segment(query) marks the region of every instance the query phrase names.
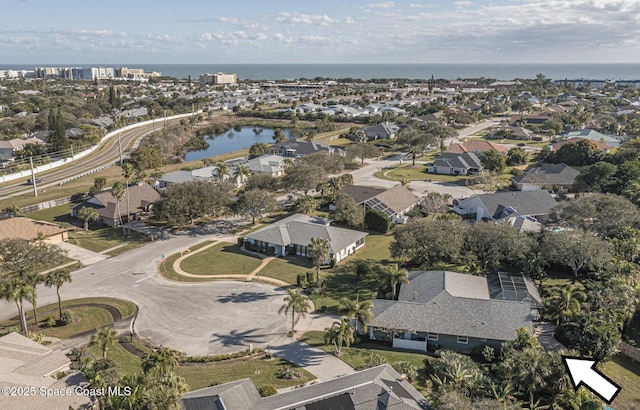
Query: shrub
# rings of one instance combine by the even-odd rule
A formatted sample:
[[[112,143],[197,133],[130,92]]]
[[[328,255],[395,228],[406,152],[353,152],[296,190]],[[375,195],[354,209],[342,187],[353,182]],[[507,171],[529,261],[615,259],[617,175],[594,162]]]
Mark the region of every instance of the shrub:
[[[74,318],[75,316],[73,312],[69,310],[63,312],[61,320],[62,325],[66,325],[70,324],[74,322]]]
[[[258,390],[259,393],[261,397],[266,397],[271,396],[277,394],[277,390],[274,386],[270,385],[265,385],[267,386],[261,386]]]
[[[305,288],[307,284],[306,274],[302,273],[299,273],[297,276],[297,286],[301,288]]]
[[[388,232],[391,226],[391,221],[389,217],[384,213],[378,210],[373,209],[368,211],[365,215],[365,225],[367,229],[376,232],[384,234]]]
[[[412,382],[417,379],[418,371],[416,367],[407,361],[397,361],[392,365],[396,371],[401,374],[405,374],[409,382]]]
[[[307,283],[312,284],[310,283],[315,283],[315,273],[311,271],[312,272],[306,272],[306,277]]]
[[[244,243],[244,237],[240,236],[241,237],[238,237],[237,241],[238,245],[242,247]]]
[[[275,247],[271,247],[271,246],[266,249],[266,255],[269,256],[273,256],[275,253]]]
[[[52,316],[48,316],[44,321],[46,327],[50,328],[55,326],[56,325],[56,321]]]

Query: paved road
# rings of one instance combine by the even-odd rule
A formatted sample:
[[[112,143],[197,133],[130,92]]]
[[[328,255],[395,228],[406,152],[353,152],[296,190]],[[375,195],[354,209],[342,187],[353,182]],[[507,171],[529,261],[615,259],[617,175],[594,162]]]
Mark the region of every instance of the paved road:
[[[61,292],[63,299],[97,296],[117,297],[130,300],[138,305],[140,312],[134,328],[140,337],[150,339],[153,343],[165,345],[192,355],[217,354],[243,350],[251,343],[257,346],[267,343],[286,332],[289,321],[278,313],[284,294],[283,289],[268,285],[252,282],[177,283],[166,280],[156,273],[156,266],[162,255],[168,255],[212,237],[197,237],[178,236],[155,242],[75,271],[72,275],[73,282],[62,287]],[[38,287],[38,302],[40,306],[57,301],[55,289]],[[0,318],[5,319],[16,315],[15,305],[1,301],[0,306]]]
[[[60,182],[67,179],[107,164],[113,163],[119,159],[119,147],[118,138],[113,137],[103,143],[104,147],[100,148],[86,157],[79,159],[73,162],[69,159],[69,164],[44,173],[38,173],[37,176],[44,178],[44,183],[38,185],[38,189],[58,186]],[[151,124],[124,131],[120,133],[120,146],[125,154],[128,147],[135,146],[142,138],[158,129],[162,126],[162,120],[157,120],[156,124]],[[27,194],[31,193],[33,188],[24,184],[27,178],[4,184],[0,189],[0,200],[6,199],[13,196]],[[168,123],[180,121],[179,120],[169,120]]]

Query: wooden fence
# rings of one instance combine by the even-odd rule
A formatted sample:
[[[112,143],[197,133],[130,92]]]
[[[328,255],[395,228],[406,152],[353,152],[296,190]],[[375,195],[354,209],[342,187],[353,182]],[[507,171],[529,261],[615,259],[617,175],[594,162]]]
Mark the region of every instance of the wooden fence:
[[[619,349],[621,353],[637,362],[640,362],[640,349],[634,347],[624,342],[620,342],[618,346]]]

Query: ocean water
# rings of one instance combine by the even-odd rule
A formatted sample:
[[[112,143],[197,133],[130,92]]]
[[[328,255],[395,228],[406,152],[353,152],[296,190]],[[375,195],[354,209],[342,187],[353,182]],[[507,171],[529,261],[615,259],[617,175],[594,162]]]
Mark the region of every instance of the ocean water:
[[[640,80],[640,64],[161,64],[111,63],[53,64],[44,64],[0,65],[0,69],[31,70],[37,66],[69,66],[82,67],[101,66],[141,68],[148,72],[155,71],[161,72],[163,76],[198,79],[199,75],[205,73],[236,73],[240,80],[289,80],[305,78],[310,79],[318,77],[329,79],[353,78],[367,80],[381,78],[427,79],[432,76],[437,79],[447,79],[486,78],[504,80],[535,78],[537,74],[542,74],[553,80],[572,79],[613,80]]]

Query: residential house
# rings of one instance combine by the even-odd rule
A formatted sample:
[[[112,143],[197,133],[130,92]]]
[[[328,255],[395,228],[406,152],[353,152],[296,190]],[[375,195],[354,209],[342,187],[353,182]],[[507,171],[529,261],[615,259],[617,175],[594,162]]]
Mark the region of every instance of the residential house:
[[[580,130],[572,131],[568,132],[561,135],[561,137],[570,140],[576,138],[585,139],[604,144],[610,147],[616,147],[620,145],[621,141],[619,138],[601,133],[592,129],[586,128]]]
[[[552,191],[560,189],[565,190],[571,190],[576,178],[581,172],[567,165],[561,163],[559,164],[543,164],[529,169],[522,175],[512,177],[512,184],[515,189],[521,191],[538,190],[543,188]]]
[[[552,152],[556,152],[561,147],[568,144],[572,144],[576,143],[580,141],[585,141],[585,139],[576,137],[563,140],[552,144],[550,148]],[[609,152],[613,147],[602,142],[594,140],[587,140],[596,148],[601,151]]]
[[[405,222],[405,214],[414,208],[420,199],[405,187],[400,184],[386,190],[364,186],[350,185],[346,185],[341,192],[351,197],[357,205],[362,206],[366,212],[371,209],[379,210],[389,217],[392,221],[398,223]]]
[[[41,389],[52,392],[73,391],[77,388],[84,388],[88,380],[79,372],[70,370],[71,360],[60,350],[55,350],[34,341],[17,333],[13,332],[0,337],[0,382],[4,388],[17,388],[17,392],[28,391],[27,386],[34,386],[38,390],[33,394],[0,394],[0,409],[65,409],[69,408],[84,409],[91,408],[92,399],[91,395],[71,394],[64,395],[56,394],[45,395],[41,393]],[[56,377],[60,374],[65,376]]]
[[[366,127],[361,130],[365,135],[368,140],[372,140],[385,139],[391,140],[396,138],[399,127],[394,123],[387,122],[383,122],[372,126]]]
[[[182,170],[172,172],[164,175],[159,178],[156,183],[156,189],[163,189],[172,184],[198,180],[202,181],[219,182],[220,180],[233,183],[237,186],[241,186],[246,182],[247,176],[240,177],[237,173],[237,167],[230,164],[229,170],[231,174],[219,176],[219,167],[214,165],[188,171]]]
[[[466,219],[474,219],[477,221],[496,221],[518,215],[529,216],[536,219],[544,219],[549,213],[552,208],[558,204],[548,191],[544,190],[534,190],[532,191],[510,191],[476,195],[465,199],[454,199],[453,204],[453,208],[454,212]]]
[[[471,140],[461,143],[455,143],[450,145],[446,152],[447,153],[454,153],[458,154],[467,153],[482,153],[490,151],[497,151],[501,153],[507,153],[509,149],[505,146],[501,144],[495,143],[490,141],[476,140]]]
[[[376,410],[387,409],[391,410],[432,409],[427,400],[401,375],[388,364],[384,364],[347,375],[262,398],[252,381],[248,378],[185,393],[182,397],[180,404],[182,410],[226,409],[231,410],[302,410],[341,409]]]
[[[308,256],[308,247],[312,238],[323,238],[329,242],[330,254],[326,261],[327,265],[333,258],[337,263],[365,245],[365,238],[368,234],[363,232],[331,226],[328,220],[301,214],[294,214],[245,236],[244,240],[246,248],[253,249],[267,253],[272,253],[277,256],[294,255]]]
[[[502,126],[494,129],[485,138],[492,139],[501,139],[505,138],[510,139],[525,140],[542,139],[539,137],[532,131],[522,127],[512,126]]]
[[[0,141],[0,155],[7,159],[15,156],[17,152],[22,150],[28,144],[43,144],[42,140],[33,137],[26,139],[17,139],[19,138],[8,140]]]
[[[368,324],[370,338],[374,340],[391,340],[393,348],[427,351],[443,349],[466,353],[470,353],[474,348],[486,345],[499,349],[503,342],[517,339],[517,329],[524,328],[532,332],[534,319],[538,317],[538,310],[542,305],[540,296],[533,282],[521,274],[495,273],[483,277],[446,271],[414,271],[409,274],[409,283],[401,285],[397,300],[375,299],[373,303],[373,320]]]
[[[128,199],[126,194],[118,201],[109,189],[93,194],[91,198],[73,208],[72,215],[77,218],[79,210],[84,207],[93,207],[98,213],[97,223],[115,227],[121,226],[131,220],[138,220],[142,214],[150,211],[154,203],[160,200],[160,196],[154,188],[144,182],[137,185],[129,186],[127,190],[128,194]],[[128,208],[130,212],[129,216],[127,213]]]
[[[297,158],[313,154],[319,152],[325,152],[332,153],[336,151],[336,149],[324,144],[313,141],[305,141],[294,139],[280,143],[276,143],[269,147],[268,152],[277,155],[288,158]]]
[[[43,237],[45,242],[53,244],[68,240],[68,233],[69,229],[49,222],[35,220],[24,217],[11,217],[9,218],[0,220],[0,240],[5,239],[22,239],[32,241]]]
[[[484,168],[481,160],[474,152],[464,153],[453,153],[445,152],[445,153],[435,158],[432,164],[428,167],[427,172],[431,173],[449,175],[472,175],[480,173]]]
[[[275,177],[284,175],[284,169],[286,165],[285,161],[283,157],[278,155],[264,155],[249,160],[244,164],[248,167],[252,174],[267,174]]]

